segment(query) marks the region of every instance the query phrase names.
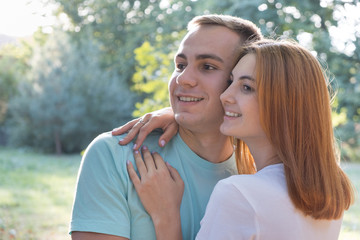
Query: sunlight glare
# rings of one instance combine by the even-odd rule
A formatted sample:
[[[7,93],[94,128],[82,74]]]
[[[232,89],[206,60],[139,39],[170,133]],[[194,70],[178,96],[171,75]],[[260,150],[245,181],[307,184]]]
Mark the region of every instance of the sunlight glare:
[[[36,31],[39,26],[44,26],[44,27],[52,25],[54,22],[53,18],[49,17],[50,13],[50,9],[44,8],[40,0],[35,0],[31,1],[27,0],[16,0],[6,1],[2,0],[0,3],[0,34],[3,34],[15,37],[21,37],[31,35]]]

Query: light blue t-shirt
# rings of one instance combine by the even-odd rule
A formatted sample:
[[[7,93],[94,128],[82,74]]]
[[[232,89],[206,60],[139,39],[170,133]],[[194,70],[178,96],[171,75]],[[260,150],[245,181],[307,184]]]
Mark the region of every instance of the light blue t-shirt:
[[[120,236],[134,240],[141,239],[151,240],[156,239],[154,227],[150,217],[144,209],[127,172],[126,163],[128,159],[134,164],[132,144],[121,146],[117,143],[125,136],[111,136],[111,133],[105,133],[100,135],[88,146],[80,166],[71,222],[70,231],[94,232]],[[144,143],[152,151],[156,151],[178,171],[184,181],[185,187],[181,207],[181,219],[183,239],[194,239],[200,227],[200,222],[204,214],[211,192],[218,181],[237,173],[235,160],[234,156],[222,163],[214,164],[203,159],[197,155],[184,143],[179,134],[174,137],[163,149],[158,146],[159,133],[155,132],[148,136]]]

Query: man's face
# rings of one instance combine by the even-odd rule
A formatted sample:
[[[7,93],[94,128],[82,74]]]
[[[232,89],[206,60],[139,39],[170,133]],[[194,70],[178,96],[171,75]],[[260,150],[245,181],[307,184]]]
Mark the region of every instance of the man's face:
[[[188,33],[181,43],[175,58],[175,69],[170,80],[169,85],[170,101],[175,114],[175,118],[179,125],[194,132],[200,132],[219,131],[219,127],[223,120],[224,113],[220,99],[220,94],[227,88],[229,76],[236,59],[236,49],[240,42],[240,37],[234,32],[222,26],[210,26],[202,26]]]

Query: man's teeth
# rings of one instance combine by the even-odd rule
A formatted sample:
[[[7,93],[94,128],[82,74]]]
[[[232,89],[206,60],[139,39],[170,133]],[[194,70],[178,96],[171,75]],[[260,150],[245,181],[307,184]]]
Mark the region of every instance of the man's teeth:
[[[179,97],[180,102],[181,101],[188,102],[196,102],[202,100],[202,98],[187,97]]]
[[[231,117],[240,117],[241,115],[242,114],[231,112],[225,112],[225,115]]]

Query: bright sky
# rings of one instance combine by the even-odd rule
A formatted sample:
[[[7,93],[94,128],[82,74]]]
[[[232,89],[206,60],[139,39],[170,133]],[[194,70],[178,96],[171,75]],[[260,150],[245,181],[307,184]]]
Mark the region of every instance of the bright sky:
[[[47,26],[52,25],[54,20],[52,18],[43,16],[52,11],[43,7],[40,0],[0,0],[0,34],[3,34],[16,37],[21,36],[26,36],[30,35],[35,32],[38,26]]]
[[[44,7],[40,0],[0,0],[0,34],[18,37],[19,36],[28,36],[35,32],[38,26],[50,26],[55,23],[54,17],[50,17],[52,11],[50,7],[44,8]],[[336,12],[335,17],[341,19],[341,16],[345,16],[346,21],[339,21],[339,28],[331,28],[330,31],[334,42],[340,51],[348,52],[348,53],[353,51],[356,45],[348,45],[344,44],[347,39],[354,39],[355,34],[360,34],[360,3],[357,3],[356,7],[352,6],[348,6]],[[322,0],[321,3],[326,5],[329,0]]]

